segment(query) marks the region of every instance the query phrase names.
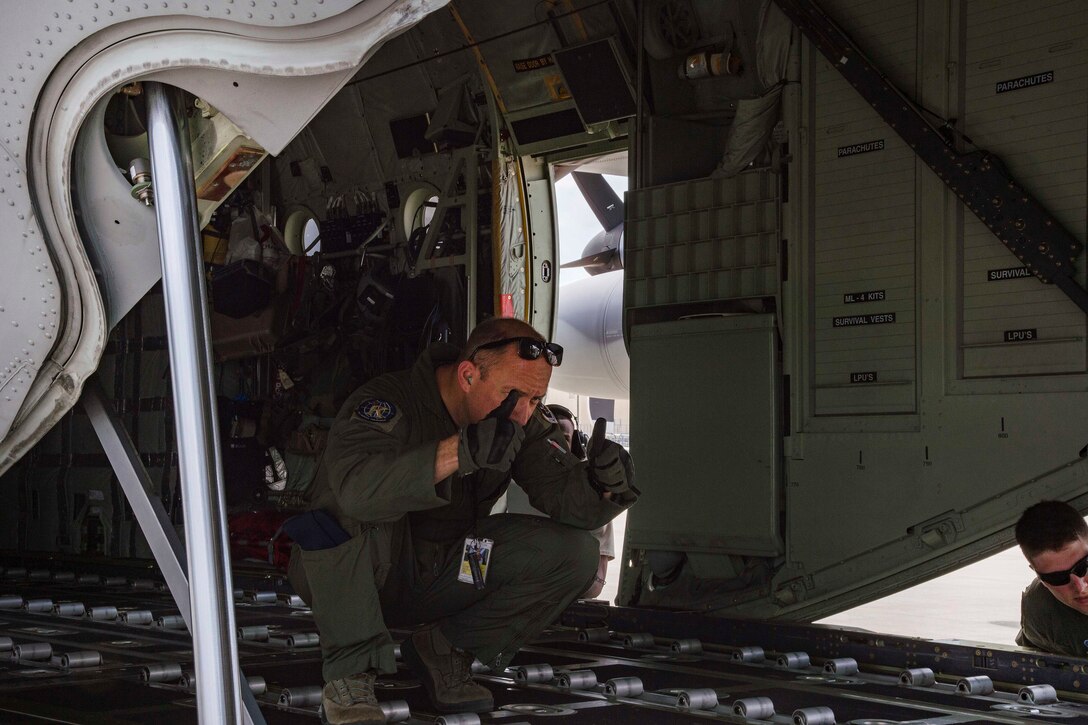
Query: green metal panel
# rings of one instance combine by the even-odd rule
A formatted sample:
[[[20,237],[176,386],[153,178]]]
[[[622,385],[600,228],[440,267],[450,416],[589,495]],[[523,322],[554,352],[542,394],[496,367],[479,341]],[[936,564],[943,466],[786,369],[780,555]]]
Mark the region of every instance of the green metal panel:
[[[778,378],[776,367],[775,326],[773,315],[738,315],[709,317],[633,326],[631,335],[632,451],[643,497],[628,517],[627,545],[650,549],[770,556],[783,552],[780,525]]]

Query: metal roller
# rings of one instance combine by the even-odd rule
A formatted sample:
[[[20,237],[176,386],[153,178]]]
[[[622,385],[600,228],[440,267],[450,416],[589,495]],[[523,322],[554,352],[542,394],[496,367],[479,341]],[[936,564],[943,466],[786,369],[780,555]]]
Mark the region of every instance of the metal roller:
[[[198,682],[197,677],[195,672],[191,670],[184,670],[178,682],[180,686],[190,690],[195,690]]]
[[[400,644],[394,644],[394,656],[396,660],[402,660],[402,652]]]
[[[320,643],[320,639],[318,633],[295,633],[286,636],[286,644],[288,648],[318,647]]]
[[[81,584],[102,584],[102,577],[97,574],[80,574],[77,579],[77,582]]]
[[[42,598],[40,599],[30,599],[25,601],[23,606],[24,606],[25,611],[38,613],[51,612],[53,609],[53,601],[50,599]]]
[[[407,702],[403,700],[393,700],[395,701],[381,702],[379,705],[385,717],[387,723],[403,722],[411,718],[411,714],[409,706]]]
[[[185,629],[186,625],[184,619],[179,615],[164,615],[156,620],[156,626],[163,629]]]
[[[103,581],[103,585],[114,587],[126,585],[128,583],[126,578],[122,576],[106,576]]]
[[[112,621],[118,619],[118,611],[116,607],[112,606],[99,606],[92,607],[87,611],[87,615],[90,619],[98,621]]]
[[[149,579],[134,579],[131,583],[131,588],[137,590],[152,590],[156,588],[156,581]]]
[[[69,571],[62,571],[52,573],[52,580],[55,582],[76,582],[76,576],[75,572]]]
[[[911,668],[900,673],[899,680],[901,685],[920,687],[926,687],[934,685],[936,681],[934,673],[931,668]]]
[[[715,708],[718,704],[717,694],[715,690],[708,688],[702,688],[698,689],[683,690],[678,693],[676,704],[679,708],[686,710],[706,710]]]
[[[234,600],[239,600],[244,598],[244,589],[232,589],[232,595]]]
[[[792,717],[794,725],[835,725],[836,721],[834,713],[830,707],[819,706],[821,707],[800,708],[794,711]]]
[[[278,600],[278,594],[274,591],[254,591],[250,597],[251,601],[255,603],[276,603]]]
[[[283,604],[292,607],[305,607],[306,604],[299,594],[280,594],[279,597]]]
[[[27,577],[27,571],[25,568],[18,567],[7,569],[4,573],[4,577],[7,579],[22,579]]]
[[[129,611],[124,611],[119,613],[119,617],[124,624],[131,625],[150,625],[154,620],[152,613],[147,610],[133,610]]]
[[[14,645],[12,652],[13,659],[18,660],[49,660],[52,656],[52,645],[48,643],[35,642]]]
[[[0,637],[0,651],[5,652],[10,654],[12,650],[14,645],[12,639],[9,637]]]
[[[560,673],[558,679],[558,686],[563,689],[580,690],[587,690],[597,687],[597,679],[594,672],[587,670],[574,670]]]
[[[986,695],[993,694],[995,690],[993,683],[990,677],[986,676],[973,676],[960,679],[957,683],[956,687],[958,694],[969,695]]]
[[[610,697],[638,697],[644,693],[644,686],[641,680],[637,677],[622,677],[608,680],[605,684],[604,689],[606,695]]]
[[[773,702],[769,697],[753,697],[740,699],[733,703],[733,712],[737,715],[749,719],[755,719],[759,720],[772,718],[775,713]]]
[[[808,654],[803,652],[789,652],[778,655],[777,659],[777,666],[790,669],[800,669],[809,667],[811,662]]]
[[[141,680],[145,682],[175,682],[181,679],[182,675],[182,669],[180,664],[174,663],[166,663],[162,664],[152,664],[143,667],[141,671]]]
[[[857,661],[852,658],[835,658],[825,662],[823,668],[825,673],[839,675],[853,675],[858,673],[859,669]]]
[[[515,677],[515,681],[519,684],[541,683],[553,681],[555,676],[552,667],[548,664],[534,664],[516,667],[514,671]]]
[[[313,685],[288,688],[283,689],[280,694],[279,703],[281,705],[292,707],[305,707],[320,704],[322,699],[322,686]]]
[[[86,612],[85,605],[81,602],[63,602],[55,604],[54,608],[54,612],[57,616],[72,617],[82,617]]]
[[[1055,688],[1050,685],[1032,685],[1023,687],[1019,691],[1018,699],[1022,702],[1037,705],[1043,705],[1054,704],[1058,702],[1058,698]]]
[[[606,627],[596,627],[579,630],[578,635],[578,640],[582,642],[605,642],[610,639],[611,633]]]
[[[267,641],[269,638],[269,631],[267,625],[261,625],[257,626],[248,626],[237,628],[237,636],[239,640],[250,641]]]
[[[623,646],[629,648],[639,648],[641,649],[650,648],[655,645],[653,635],[646,633],[631,633],[623,635]]]
[[[17,609],[23,607],[24,601],[22,597],[17,595],[5,595],[0,597],[0,609]]]
[[[63,654],[60,657],[60,663],[63,668],[68,669],[87,667],[95,667],[102,664],[102,657],[100,653],[96,651],[77,651]]]
[[[440,716],[434,721],[436,725],[480,725],[481,720],[478,714],[472,713],[458,713],[456,714],[448,714]]]
[[[267,684],[265,678],[260,676],[249,676],[245,678],[251,692],[255,695],[261,695],[267,692]]]
[[[670,648],[674,653],[681,654],[693,654],[703,652],[701,640],[692,638],[690,639],[683,639],[675,640],[670,643]]]
[[[765,658],[765,653],[762,647],[756,647],[750,646],[748,647],[743,647],[733,652],[732,657],[734,661],[753,662],[762,662]]]
[[[49,570],[41,569],[34,569],[29,572],[28,578],[34,581],[38,581],[49,580],[51,577],[51,573]]]

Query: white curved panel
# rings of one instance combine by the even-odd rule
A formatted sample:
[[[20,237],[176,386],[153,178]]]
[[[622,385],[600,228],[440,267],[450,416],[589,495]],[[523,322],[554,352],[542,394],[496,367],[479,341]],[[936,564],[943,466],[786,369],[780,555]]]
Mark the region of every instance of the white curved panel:
[[[551,386],[562,391],[601,398],[630,399],[630,362],[623,337],[622,317],[623,311],[623,271],[619,270],[590,277],[562,286],[558,292],[558,320],[554,341],[564,347],[563,364],[553,371]]]
[[[79,130],[98,102],[121,85],[139,79],[161,79],[209,99],[268,150],[280,150],[383,41],[409,27],[446,0],[373,0],[359,4],[350,0],[207,0],[203,2],[81,2],[45,0],[7,6],[0,47],[0,118],[0,235],[8,252],[0,279],[0,473],[16,460],[76,402],[84,382],[97,366],[108,332],[103,301],[79,232],[71,194],[73,150]],[[120,186],[95,188],[96,171],[83,176],[83,183],[117,214],[113,237],[131,228],[146,238],[148,209],[113,198]],[[156,254],[134,255],[133,273],[149,289],[158,275]],[[95,243],[107,246],[112,236],[99,229]],[[142,243],[158,245],[155,236]],[[128,236],[118,246],[134,243]]]

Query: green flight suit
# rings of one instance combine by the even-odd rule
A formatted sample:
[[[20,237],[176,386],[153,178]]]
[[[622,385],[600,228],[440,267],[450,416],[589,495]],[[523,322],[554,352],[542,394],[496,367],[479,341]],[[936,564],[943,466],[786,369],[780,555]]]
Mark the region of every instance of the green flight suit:
[[[1023,593],[1021,604],[1021,628],[1015,640],[1018,645],[1046,652],[1084,658],[1088,655],[1088,616],[1061,602],[1036,578]]]
[[[551,413],[539,408],[527,424],[525,439],[509,473],[484,469],[463,477],[454,475],[435,486],[433,476],[438,442],[458,432],[439,394],[434,369],[457,360],[457,348],[435,344],[409,370],[377,377],[356,391],[347,399],[333,426],[312,488],[312,507],[332,513],[353,538],[332,550],[294,552],[290,580],[311,605],[320,634],[326,681],[368,670],[395,673],[392,641],[386,627],[436,622],[448,641],[494,667],[505,666],[518,648],[553,620],[591,581],[597,569],[598,543],[588,532],[603,525],[633,503],[635,494],[607,502],[588,483],[587,464],[570,454]],[[485,589],[457,580],[466,535],[494,540]],[[533,506],[551,518],[513,515],[488,516],[493,504],[506,490],[512,477],[526,491]]]

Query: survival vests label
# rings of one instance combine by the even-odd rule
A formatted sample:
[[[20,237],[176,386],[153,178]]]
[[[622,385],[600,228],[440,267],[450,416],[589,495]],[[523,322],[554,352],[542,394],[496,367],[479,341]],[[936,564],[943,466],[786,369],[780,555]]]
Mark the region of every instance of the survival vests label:
[[[1031,273],[1025,265],[1021,267],[1008,268],[989,270],[987,274],[987,281],[1001,281],[1011,279],[1031,277]]]
[[[1055,73],[1051,70],[1019,78],[997,82],[995,85],[995,93],[998,94],[1053,82]]]
[[[1038,335],[1036,327],[1029,329],[1008,330],[1004,331],[1004,338],[1005,342],[1016,342],[1033,341],[1038,340]]]
[[[840,327],[894,323],[896,320],[896,313],[882,313],[879,314],[833,317],[833,327]]]
[[[877,140],[851,145],[838,147],[836,155],[840,158],[870,152],[881,150],[885,149],[885,143],[884,139]]]
[[[883,301],[886,297],[885,290],[870,290],[870,291],[847,293],[843,295],[843,303],[847,304],[877,301]]]
[[[873,383],[877,382],[877,371],[866,371],[864,372],[850,372],[850,384]]]

